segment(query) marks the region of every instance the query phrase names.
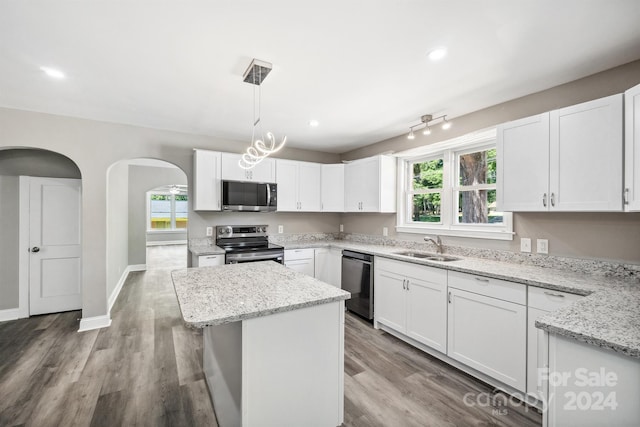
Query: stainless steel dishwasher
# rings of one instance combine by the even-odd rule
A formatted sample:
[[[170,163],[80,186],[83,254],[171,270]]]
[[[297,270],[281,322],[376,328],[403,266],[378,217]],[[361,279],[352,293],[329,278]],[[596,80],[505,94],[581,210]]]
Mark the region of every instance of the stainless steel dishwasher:
[[[373,303],[374,293],[373,268],[373,256],[347,250],[343,250],[342,263],[342,289],[351,293],[351,298],[346,301],[346,305],[347,309],[369,320],[373,320],[374,307]]]

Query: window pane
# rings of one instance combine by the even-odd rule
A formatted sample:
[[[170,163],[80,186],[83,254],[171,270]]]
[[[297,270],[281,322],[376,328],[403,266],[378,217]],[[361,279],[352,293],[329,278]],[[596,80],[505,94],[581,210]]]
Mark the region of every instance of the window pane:
[[[458,223],[473,223],[477,224],[498,223],[503,223],[503,213],[495,211],[496,207],[496,190],[473,190],[469,191],[459,191],[459,202]]]
[[[412,196],[412,221],[417,222],[428,222],[437,223],[441,222],[440,210],[441,206],[441,193],[431,193],[429,194],[418,194]]]
[[[188,200],[186,195],[175,195],[175,210],[176,210],[175,214],[176,228],[179,229],[186,229],[188,221],[188,207],[187,200]]]
[[[169,195],[152,194],[150,197],[150,207],[151,225],[151,229],[171,229],[171,200]]]
[[[466,154],[461,154],[459,157],[460,170],[459,184],[463,186],[469,186],[479,184],[496,184],[496,149],[492,149]]]
[[[435,189],[442,188],[443,178],[443,159],[436,159],[434,160],[417,163],[411,163],[411,170],[413,170],[413,176],[412,181],[414,190],[421,189]]]

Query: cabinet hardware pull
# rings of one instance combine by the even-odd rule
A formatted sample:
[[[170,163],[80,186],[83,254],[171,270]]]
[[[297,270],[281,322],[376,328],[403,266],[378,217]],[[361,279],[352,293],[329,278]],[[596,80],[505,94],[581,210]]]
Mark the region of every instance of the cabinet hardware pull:
[[[551,206],[554,207],[555,207],[555,193],[551,193],[551,199],[550,197],[551,202]]]
[[[451,291],[449,291],[448,294],[448,303],[451,303]]]
[[[553,293],[545,291],[544,294],[550,296],[555,297],[559,297],[563,298],[566,296],[562,294]]]
[[[475,280],[481,282],[488,283],[491,281],[488,279],[479,277],[475,277]]]
[[[624,204],[627,205],[629,204],[628,196],[629,192],[629,188],[625,188],[624,191]]]
[[[542,198],[543,204],[543,205],[546,209],[547,205],[547,193],[544,193],[543,196],[543,200]]]
[[[407,279],[406,289],[409,290],[409,285],[410,281],[411,280]]]
[[[406,285],[406,279],[403,279],[403,283],[402,287],[403,285],[403,290],[406,290],[405,283]]]

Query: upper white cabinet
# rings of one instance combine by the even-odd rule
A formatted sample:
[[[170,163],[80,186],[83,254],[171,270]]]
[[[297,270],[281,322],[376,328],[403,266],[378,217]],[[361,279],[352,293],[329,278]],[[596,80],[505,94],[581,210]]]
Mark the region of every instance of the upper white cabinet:
[[[316,163],[303,162],[277,159],[276,161],[278,192],[278,211],[317,211],[321,211],[321,165]]]
[[[624,191],[626,211],[640,211],[640,84],[625,92],[625,186]]]
[[[324,212],[345,212],[345,196],[344,189],[345,183],[344,179],[345,171],[345,164],[323,164],[321,167],[321,210]]]
[[[193,160],[193,209],[196,211],[217,211],[221,210],[221,153],[212,151],[195,149]]]
[[[222,180],[243,181],[250,181],[266,183],[276,183],[276,164],[274,159],[270,158],[266,158],[252,168],[250,169],[244,169],[239,166],[239,162],[241,159],[241,155],[230,153],[222,153],[221,163],[222,169]]]
[[[381,258],[377,257],[374,265],[375,301],[374,319],[377,325],[383,324],[417,341],[443,353],[446,353],[447,327],[447,271],[445,270]]]
[[[501,125],[498,129],[498,210],[510,211],[622,211],[623,121],[623,102],[622,93]]]
[[[354,161],[345,165],[345,212],[396,212],[396,158],[381,155]]]

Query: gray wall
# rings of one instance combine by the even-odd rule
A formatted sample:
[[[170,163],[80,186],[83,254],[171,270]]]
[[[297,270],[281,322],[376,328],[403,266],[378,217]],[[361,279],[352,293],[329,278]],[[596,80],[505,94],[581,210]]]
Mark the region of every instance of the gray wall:
[[[19,178],[15,176],[0,176],[0,222],[3,226],[0,226],[0,310],[6,309],[17,308],[19,303],[18,268],[19,226],[18,228],[19,214],[19,206],[18,202],[19,190]]]
[[[146,264],[146,242],[147,238],[146,209],[146,193],[155,188],[162,186],[174,184],[187,184],[187,177],[181,169],[177,168],[129,165],[129,186],[128,190],[129,206],[129,265]],[[179,240],[180,236],[175,238],[168,238],[168,240]],[[182,234],[182,239],[186,239],[186,235]]]
[[[39,177],[64,178],[71,178],[80,179],[81,175],[79,170],[72,160],[54,152],[34,149],[9,149],[0,151],[0,171],[1,175],[17,176],[21,175]],[[0,147],[2,147],[2,142],[0,139]]]
[[[107,206],[108,210],[107,217],[107,275],[106,279],[107,283],[107,298],[111,295],[124,271],[128,265],[128,213],[129,209],[128,186],[129,179],[128,174],[128,165],[126,161],[115,163],[109,170],[107,188]]]
[[[511,241],[494,241],[481,239],[445,238],[445,242],[466,246],[492,248],[519,252],[519,237],[549,239],[549,254],[561,256],[606,259],[640,264],[640,213],[608,213],[598,214],[576,213],[514,213],[515,240]],[[343,160],[356,159],[390,151],[397,152],[442,141],[513,120],[622,92],[640,83],[640,60],[572,82],[455,118],[451,129],[443,131],[436,125],[431,135],[425,136],[417,131],[415,141],[408,140],[405,134],[341,155]],[[389,227],[389,235],[408,240],[420,240],[422,236],[395,232],[396,215],[345,214],[342,219],[345,225],[345,232],[352,232],[382,235],[382,227]]]

